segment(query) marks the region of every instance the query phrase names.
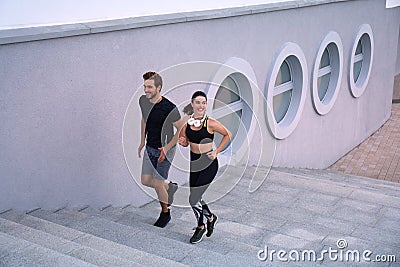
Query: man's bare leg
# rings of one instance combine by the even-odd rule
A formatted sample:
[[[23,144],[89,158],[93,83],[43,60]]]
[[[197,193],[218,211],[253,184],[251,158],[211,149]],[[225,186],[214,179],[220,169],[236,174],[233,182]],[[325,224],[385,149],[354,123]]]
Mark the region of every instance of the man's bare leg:
[[[150,187],[155,189],[163,212],[168,212],[168,204],[167,206],[168,198],[168,194],[167,192],[169,185],[162,180],[160,179],[154,178],[154,176],[145,174],[147,175],[141,175],[141,181],[143,185]]]

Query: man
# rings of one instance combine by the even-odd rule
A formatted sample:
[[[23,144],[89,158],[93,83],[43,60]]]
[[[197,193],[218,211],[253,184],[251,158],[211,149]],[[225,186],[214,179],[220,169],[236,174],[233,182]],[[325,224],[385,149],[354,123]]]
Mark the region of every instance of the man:
[[[144,185],[155,189],[161,206],[161,212],[159,218],[153,225],[163,228],[167,225],[171,218],[170,211],[168,207],[173,201],[173,196],[178,188],[177,184],[171,182],[167,183],[168,175],[172,160],[175,154],[176,145],[178,138],[178,130],[175,135],[172,127],[180,128],[182,123],[180,114],[175,104],[174,104],[165,97],[161,95],[162,79],[160,75],[154,72],[148,72],[143,75],[144,83],[144,91],[145,95],[142,95],[139,100],[142,115],[141,124],[141,142],[138,149],[138,156],[141,157],[141,151],[145,145],[145,149],[142,166],[141,182]]]

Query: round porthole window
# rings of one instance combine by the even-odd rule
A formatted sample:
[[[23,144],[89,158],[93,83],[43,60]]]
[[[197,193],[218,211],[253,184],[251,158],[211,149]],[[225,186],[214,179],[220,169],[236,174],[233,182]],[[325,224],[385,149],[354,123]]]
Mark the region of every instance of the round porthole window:
[[[329,32],[322,41],[316,56],[312,77],[312,95],[314,107],[318,114],[323,115],[328,113],[333,106],[337,98],[340,86],[342,76],[343,54],[343,46],[339,35],[335,32]]]
[[[247,139],[251,137],[254,131],[253,113],[257,108],[257,101],[254,100],[253,92],[256,92],[256,78],[254,72],[249,63],[242,59],[238,58],[230,58],[217,72],[207,90],[210,106],[213,108],[209,111],[211,117],[221,122],[232,134],[232,142],[222,151],[221,155],[235,153],[239,159],[241,155],[240,149],[246,149]],[[215,143],[219,143],[222,136],[215,135]]]
[[[371,27],[367,24],[363,24],[359,29],[356,35],[352,50],[351,55],[349,70],[349,84],[351,92],[354,97],[360,97],[366,89],[370,75],[373,59],[373,52],[374,48],[373,35]]]
[[[286,43],[280,51],[274,61],[269,74],[266,89],[267,100],[266,113],[268,115],[268,106],[273,109],[273,116],[268,116],[267,120],[269,129],[275,138],[279,139],[283,139],[289,136],[295,129],[299,121],[304,105],[306,94],[308,81],[306,60],[303,52],[297,44],[291,43]]]

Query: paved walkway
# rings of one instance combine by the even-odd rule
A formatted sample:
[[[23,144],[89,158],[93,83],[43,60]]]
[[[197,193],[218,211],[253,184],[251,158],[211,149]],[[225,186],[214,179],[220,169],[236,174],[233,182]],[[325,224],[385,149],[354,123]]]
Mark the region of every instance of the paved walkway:
[[[388,121],[375,133],[369,138],[329,168],[329,169],[349,174],[396,182],[400,183],[400,103],[392,104],[392,114]]]
[[[249,193],[249,186],[252,179],[260,179],[267,170],[260,167],[238,165],[219,169],[221,174],[208,189],[205,196],[210,208],[220,218],[212,236],[195,245],[189,243],[196,221],[192,211],[188,206],[188,189],[182,186],[175,196],[175,200],[186,199],[186,207],[172,206],[170,222],[164,229],[152,226],[160,211],[159,202],[153,201],[142,208],[127,206],[121,208],[110,206],[101,208],[87,207],[66,208],[53,210],[36,209],[27,213],[13,210],[0,213],[0,266],[51,266],[55,267],[74,266],[124,266],[128,267],[145,266],[220,266],[337,267],[341,266],[362,267],[367,266],[400,267],[400,183],[396,183],[324,170],[312,170],[272,168],[267,178],[256,191]],[[236,181],[241,178],[228,194],[227,181]],[[217,201],[209,201],[210,197],[221,196]]]

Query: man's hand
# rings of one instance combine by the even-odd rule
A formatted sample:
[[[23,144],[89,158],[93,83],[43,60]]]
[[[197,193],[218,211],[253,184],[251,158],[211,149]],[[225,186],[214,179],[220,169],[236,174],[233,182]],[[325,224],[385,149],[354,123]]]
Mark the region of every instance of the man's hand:
[[[144,143],[141,143],[138,148],[138,157],[141,158],[141,152],[143,148],[145,145]]]
[[[166,157],[166,154],[165,147],[158,148],[159,152],[160,150],[160,155],[158,159],[158,162],[163,162]]]

